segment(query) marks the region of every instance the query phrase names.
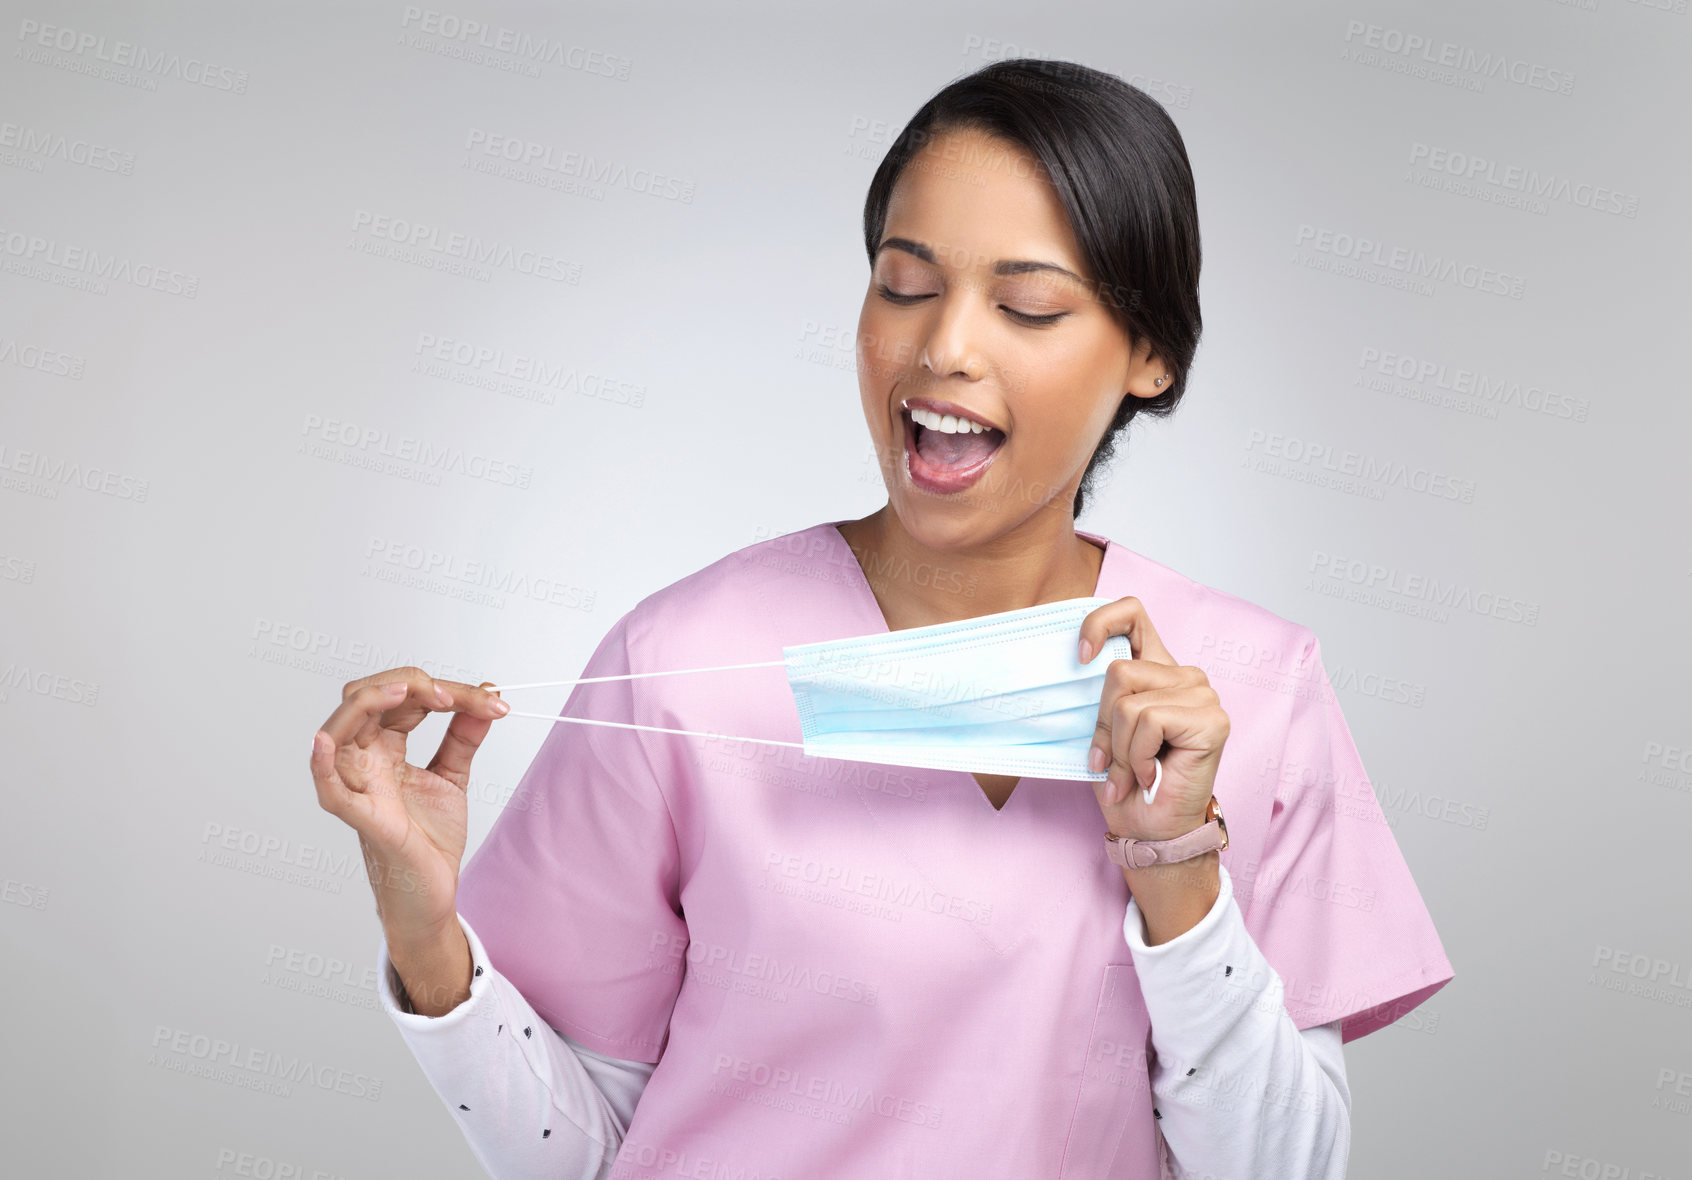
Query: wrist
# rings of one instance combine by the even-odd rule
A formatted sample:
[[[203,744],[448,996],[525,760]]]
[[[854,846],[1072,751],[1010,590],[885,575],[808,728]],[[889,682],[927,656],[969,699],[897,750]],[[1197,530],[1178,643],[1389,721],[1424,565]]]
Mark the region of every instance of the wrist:
[[[401,1005],[420,1015],[439,1016],[451,1011],[471,996],[473,959],[467,938],[455,917],[452,927],[426,936],[413,936],[388,942],[388,955]]]
[[[1107,831],[1121,840],[1160,841],[1176,838],[1196,830],[1209,821],[1203,813],[1198,816],[1182,817],[1154,825],[1111,824]]]
[[[1155,817],[1147,813],[1152,809],[1139,807],[1133,809],[1137,813],[1130,822],[1126,807],[1121,814],[1106,813],[1108,830],[1119,839],[1149,842],[1159,842],[1178,838],[1195,831],[1214,819],[1221,820],[1222,812],[1213,792],[1207,792],[1196,808],[1191,808],[1168,815]]]
[[[404,923],[389,920],[385,915],[381,917],[382,933],[390,949],[390,955],[398,961],[400,949],[417,952],[426,952],[452,945],[462,934],[458,915],[455,910],[442,917],[421,923]]]
[[[1147,945],[1154,946],[1171,940],[1191,929],[1213,910],[1221,892],[1220,851],[1210,851],[1182,861],[1122,870],[1132,898],[1142,917]]]

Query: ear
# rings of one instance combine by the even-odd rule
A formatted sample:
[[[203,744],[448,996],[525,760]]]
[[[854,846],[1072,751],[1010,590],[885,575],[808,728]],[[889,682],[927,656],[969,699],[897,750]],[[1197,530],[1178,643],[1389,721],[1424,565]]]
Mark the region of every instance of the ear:
[[[1170,368],[1152,348],[1149,341],[1142,340],[1136,346],[1130,366],[1128,381],[1125,391],[1127,395],[1145,399],[1155,398],[1169,391],[1172,387],[1173,374]]]

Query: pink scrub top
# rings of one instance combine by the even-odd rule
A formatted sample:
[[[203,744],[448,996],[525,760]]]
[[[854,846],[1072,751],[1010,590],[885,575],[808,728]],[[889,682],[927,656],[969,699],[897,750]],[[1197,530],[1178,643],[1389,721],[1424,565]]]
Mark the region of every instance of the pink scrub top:
[[[969,774],[812,758],[786,747],[559,722],[461,876],[458,904],[495,964],[554,1028],[605,1054],[657,1063],[611,1173],[614,1177],[822,1178],[1157,1177],[1159,1147],[1149,1085],[1150,1025],[1123,930],[1128,894],[1122,872],[1105,857],[1103,820],[1090,782],[1023,779],[998,811]],[[1140,597],[1175,660],[1205,667],[1232,723],[1215,788],[1232,840],[1223,853],[1247,929],[1285,985],[1284,1004],[1299,1029],[1341,1019],[1345,1042],[1396,1021],[1454,977],[1437,932],[1368,781],[1309,629],[1194,581],[1102,537],[1080,534],[1105,547],[1097,594]],[[888,631],[856,556],[831,521],[742,548],[642,600],[610,628],[582,676],[782,659],[782,646]],[[780,666],[577,685],[563,714],[799,742],[797,709]],[[973,594],[960,574],[938,567],[888,571]]]

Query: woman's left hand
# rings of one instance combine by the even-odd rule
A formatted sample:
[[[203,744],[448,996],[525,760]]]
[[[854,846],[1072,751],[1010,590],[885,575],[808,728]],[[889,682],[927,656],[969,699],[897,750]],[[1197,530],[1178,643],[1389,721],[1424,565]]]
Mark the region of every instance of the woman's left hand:
[[[1131,595],[1093,610],[1081,623],[1078,656],[1088,664],[1111,635],[1126,634],[1135,658],[1113,660],[1107,669],[1090,765],[1095,770],[1109,769],[1107,780],[1093,784],[1110,833],[1126,838],[1157,840],[1177,837],[1203,825],[1230,722],[1203,669],[1177,664],[1162,643],[1141,601]],[[1155,757],[1160,757],[1164,773],[1152,804],[1145,803],[1141,789],[1150,787],[1156,773]]]

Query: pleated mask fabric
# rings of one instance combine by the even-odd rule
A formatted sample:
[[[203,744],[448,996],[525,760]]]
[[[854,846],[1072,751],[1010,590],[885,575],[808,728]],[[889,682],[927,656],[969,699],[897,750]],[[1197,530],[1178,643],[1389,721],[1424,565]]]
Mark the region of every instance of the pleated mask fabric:
[[[1087,596],[953,622],[783,648],[787,678],[798,708],[806,755],[907,766],[1055,779],[1102,780],[1106,773],[1089,771],[1087,759],[1097,724],[1106,671],[1112,660],[1133,658],[1126,636],[1111,636],[1089,664],[1079,662],[1077,651],[1082,618],[1112,600]]]

